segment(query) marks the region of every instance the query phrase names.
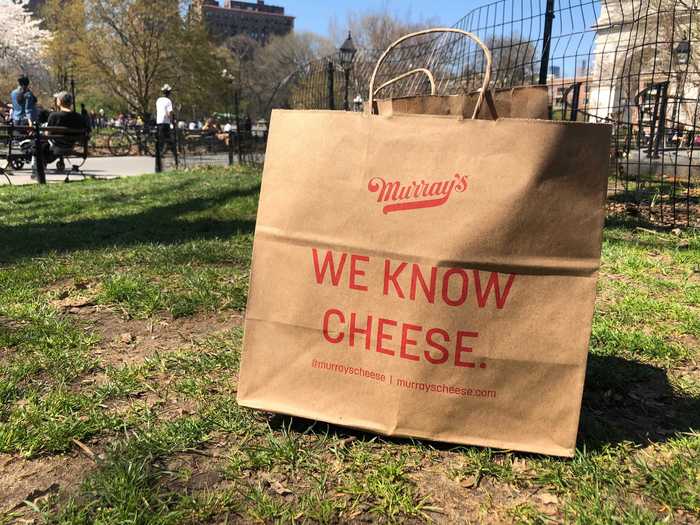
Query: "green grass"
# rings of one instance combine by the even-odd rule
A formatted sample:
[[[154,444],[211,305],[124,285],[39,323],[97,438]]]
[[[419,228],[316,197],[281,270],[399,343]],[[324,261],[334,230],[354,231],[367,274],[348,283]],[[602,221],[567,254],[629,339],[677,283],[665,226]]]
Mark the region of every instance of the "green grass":
[[[674,233],[636,228],[636,223],[612,217],[606,230],[587,381],[577,455],[570,461],[504,451],[384,439],[326,425],[241,409],[234,403],[243,329],[230,323],[218,329],[215,320],[239,317],[245,307],[260,176],[254,171],[212,169],[115,181],[0,189],[0,453],[28,465],[58,456],[69,467],[80,452],[76,440],[96,452],[93,467],[77,473],[80,481],[0,515],[0,525],[25,517],[56,524],[159,524],[249,522],[322,523],[373,521],[392,523],[420,522],[615,523],[700,522],[700,376],[697,365],[700,336],[700,235],[695,231]]]

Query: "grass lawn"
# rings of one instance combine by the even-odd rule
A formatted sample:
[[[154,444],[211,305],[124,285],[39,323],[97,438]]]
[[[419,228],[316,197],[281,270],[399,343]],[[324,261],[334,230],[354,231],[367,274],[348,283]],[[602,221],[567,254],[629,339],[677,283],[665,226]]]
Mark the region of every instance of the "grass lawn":
[[[83,182],[66,185],[0,188],[0,523],[125,524],[272,522],[457,522],[700,523],[700,235],[696,232],[658,232],[611,217],[605,233],[604,253],[577,457],[567,460],[503,451],[380,438],[345,429],[242,409],[234,401],[260,176],[257,172],[214,169],[105,182]]]

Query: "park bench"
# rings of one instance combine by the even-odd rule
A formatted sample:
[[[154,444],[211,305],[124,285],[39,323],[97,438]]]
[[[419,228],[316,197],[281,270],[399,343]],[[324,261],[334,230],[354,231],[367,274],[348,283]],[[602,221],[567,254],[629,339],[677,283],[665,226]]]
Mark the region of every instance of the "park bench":
[[[81,169],[89,155],[89,148],[90,130],[86,128],[79,130],[61,127],[42,127],[36,128],[24,126],[2,125],[0,129],[0,174],[6,178],[9,184],[13,184],[10,178],[13,172],[21,169],[35,157],[39,182],[45,183],[46,165],[56,162],[55,172],[67,175],[63,182],[69,182],[71,174],[85,176]],[[66,170],[68,164],[70,168]]]

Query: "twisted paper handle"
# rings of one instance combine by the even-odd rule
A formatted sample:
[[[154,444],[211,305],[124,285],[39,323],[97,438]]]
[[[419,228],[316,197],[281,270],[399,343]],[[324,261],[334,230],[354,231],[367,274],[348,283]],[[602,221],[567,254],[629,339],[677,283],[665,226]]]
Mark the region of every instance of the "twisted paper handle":
[[[436,95],[437,91],[434,76],[428,69],[422,68],[417,68],[396,77],[386,82],[377,88],[374,93],[375,96],[381,91],[387,87],[407,77],[412,76],[419,73],[422,73],[426,75],[431,85],[431,95]]]
[[[384,84],[375,90],[374,86],[379,69],[390,52],[395,48],[406,40],[427,34],[438,33],[452,33],[461,34],[471,39],[481,48],[485,55],[486,59],[486,68],[484,76],[484,81],[471,119],[476,119],[483,104],[490,82],[492,62],[492,56],[490,51],[486,45],[474,34],[460,29],[452,28],[432,28],[405,35],[390,45],[378,60],[371,77],[369,89],[369,107],[371,112],[372,110],[375,96],[378,91],[408,76],[421,72],[426,74],[431,82],[431,86],[432,94],[435,94],[435,84],[433,75],[426,69],[416,69],[395,78]]]

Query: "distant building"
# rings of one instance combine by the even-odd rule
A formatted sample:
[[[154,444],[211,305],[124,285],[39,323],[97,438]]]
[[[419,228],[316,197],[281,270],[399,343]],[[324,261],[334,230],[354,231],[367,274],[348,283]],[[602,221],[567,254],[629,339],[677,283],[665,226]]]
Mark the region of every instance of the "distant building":
[[[220,40],[239,35],[246,35],[263,44],[267,43],[272,36],[283,36],[293,31],[294,27],[294,17],[286,15],[284,7],[265,4],[264,0],[258,0],[254,3],[231,0],[225,0],[222,7],[217,0],[194,0],[193,7],[197,15],[201,17],[207,28],[213,37]]]
[[[571,76],[571,71],[568,76],[561,76],[562,69],[566,69],[559,66],[550,66],[547,78],[547,82],[550,106],[554,112],[561,111],[566,109],[570,110],[574,100],[576,91],[575,86],[578,85],[578,109],[584,109],[588,103],[589,87],[590,78],[587,75],[586,66],[586,62],[582,61],[576,69],[575,75]]]
[[[586,77],[575,77],[565,78],[549,75],[547,81],[550,104],[554,111],[560,111],[570,107],[573,103],[574,93],[574,85],[579,85],[579,92],[578,109],[584,109],[588,104],[588,92],[590,79]]]

